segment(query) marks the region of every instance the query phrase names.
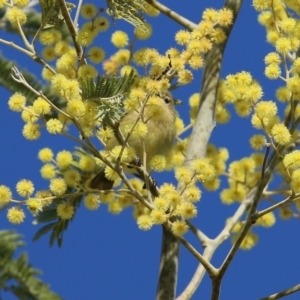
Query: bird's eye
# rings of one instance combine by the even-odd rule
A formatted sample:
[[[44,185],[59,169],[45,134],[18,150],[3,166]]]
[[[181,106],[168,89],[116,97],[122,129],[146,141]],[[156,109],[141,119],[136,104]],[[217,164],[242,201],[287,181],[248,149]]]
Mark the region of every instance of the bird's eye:
[[[164,100],[166,104],[169,104],[171,102],[171,98],[166,96],[162,99]]]

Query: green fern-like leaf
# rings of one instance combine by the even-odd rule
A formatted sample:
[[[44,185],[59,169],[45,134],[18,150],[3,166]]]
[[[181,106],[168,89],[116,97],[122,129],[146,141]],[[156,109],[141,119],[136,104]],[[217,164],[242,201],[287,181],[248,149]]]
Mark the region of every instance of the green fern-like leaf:
[[[108,14],[110,14],[113,18],[118,19],[123,19],[134,26],[138,28],[144,32],[148,32],[148,30],[146,26],[145,25],[145,21],[143,17],[142,18],[142,13],[145,13],[146,11],[145,7],[146,3],[144,0],[107,0],[108,10]]]
[[[8,60],[0,54],[0,86],[8,90],[12,93],[17,93],[15,92],[21,93],[25,96],[30,106],[37,97],[37,95],[27,88],[22,84],[12,79],[11,74],[11,68],[17,64]],[[46,95],[56,106],[61,107],[65,105],[61,98],[56,95],[51,91],[50,87],[42,84],[39,81],[35,75],[25,70],[22,70],[22,74],[26,80],[34,89],[38,91],[42,91],[44,95]],[[49,115],[48,117],[50,118],[53,116]]]
[[[39,0],[40,5],[42,13],[42,20],[43,28],[46,28],[56,26],[61,26],[65,23],[64,18],[61,12],[61,10],[56,0]],[[69,11],[74,8],[77,7],[72,3],[70,3],[66,2],[66,5]]]
[[[57,199],[54,203],[44,208],[36,217],[35,224],[48,223],[40,228],[33,237],[33,241],[36,241],[42,237],[50,232],[50,238],[49,243],[52,247],[56,241],[58,245],[61,248],[63,240],[63,233],[67,230],[69,223],[74,219],[67,220],[63,220],[58,217],[56,209],[58,204],[66,201],[66,199]],[[75,208],[74,217],[76,214],[76,210],[79,206],[83,197],[79,196],[72,199],[72,203]]]
[[[83,99],[90,101],[96,102],[98,104],[97,107],[98,117],[104,120],[114,120],[118,121],[122,114],[121,109],[123,105],[122,101],[124,97],[129,91],[135,79],[135,75],[132,70],[129,75],[125,75],[121,77],[111,76],[100,76],[99,74],[95,82],[91,77],[84,78],[83,77],[81,81],[82,85],[82,93]]]
[[[22,239],[22,236],[11,230],[1,230],[0,233],[0,293],[2,290],[13,293],[18,299],[31,300],[39,299],[40,300],[59,300],[63,299],[50,290],[48,286],[35,276],[41,273],[39,270],[35,269],[29,264],[27,255],[24,251],[16,258],[14,258],[16,250],[25,244]]]

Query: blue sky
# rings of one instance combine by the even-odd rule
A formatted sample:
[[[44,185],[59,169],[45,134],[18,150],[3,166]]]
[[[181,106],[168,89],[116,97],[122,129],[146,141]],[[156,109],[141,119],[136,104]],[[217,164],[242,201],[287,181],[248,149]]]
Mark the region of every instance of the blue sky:
[[[24,237],[30,261],[34,267],[43,271],[42,279],[56,292],[66,299],[140,299],[149,300],[155,298],[161,243],[161,229],[158,225],[148,232],[139,231],[133,219],[131,209],[126,210],[117,216],[110,215],[103,204],[98,211],[89,212],[82,205],[64,236],[63,248],[48,247],[48,237],[44,237],[35,243],[31,239],[38,228],[32,224],[32,218],[27,214],[26,222],[18,226],[14,226],[7,222],[4,211],[0,218],[0,229],[17,229]],[[300,265],[299,254],[299,219],[284,221],[278,220],[274,227],[267,229],[257,227],[254,231],[259,235],[258,245],[249,251],[239,251],[224,278],[221,291],[221,299],[257,299],[292,286],[298,283]],[[24,140],[21,132],[23,125],[20,115],[9,110],[7,104],[10,94],[0,87],[1,94],[0,107],[1,115],[0,122],[1,162],[0,183],[13,188],[20,179],[26,178],[32,180],[38,189],[46,189],[49,183],[42,179],[39,172],[41,165],[37,158],[38,150],[44,147],[51,147],[55,152],[65,149],[71,150],[77,145],[63,137],[50,136],[43,132],[42,138],[34,142]],[[222,71],[222,77],[244,70],[251,72],[252,76],[262,84],[264,91],[264,100],[274,100],[275,89],[282,83],[278,80],[270,81],[265,78],[263,57],[273,49],[266,41],[265,31],[257,22],[257,14],[248,1],[245,1],[227,46]],[[254,132],[250,125],[249,118],[237,118],[232,110],[232,121],[225,125],[217,125],[210,141],[219,147],[227,147],[230,152],[230,161],[250,155],[251,151],[248,140]],[[204,191],[198,210],[198,216],[194,223],[213,239],[220,231],[226,219],[236,211],[237,205],[225,206],[220,203],[219,192],[212,193]],[[137,47],[155,47],[163,52],[171,46],[175,47],[174,34],[181,27],[161,14],[160,17],[149,19],[154,29],[153,36],[147,41],[138,43]],[[221,8],[223,1],[165,0],[163,3],[195,22],[199,22],[204,7]],[[190,280],[197,265],[197,261],[185,248],[181,247],[178,288],[177,294],[181,293]],[[200,91],[201,72],[197,72],[193,83],[175,91],[175,97],[183,100],[183,106],[178,108],[179,112],[187,122],[189,108],[187,102],[190,95]],[[30,71],[40,75],[41,67],[21,53],[12,50],[1,44],[1,50],[5,56],[19,62]],[[206,275],[193,299],[209,299],[211,288],[210,278]],[[211,262],[218,268],[230,248],[230,242],[226,241],[216,252]],[[165,181],[175,181],[172,172],[157,176],[158,185]],[[121,21],[117,21],[116,30],[128,29],[132,33],[133,28]],[[201,246],[190,233],[186,237],[201,252]],[[109,54],[116,50],[110,43],[106,42],[103,46]],[[103,37],[107,40],[114,30],[113,26]],[[3,300],[15,298],[3,293]],[[288,299],[299,299],[299,295],[293,294]],[[105,1],[96,1],[104,5]],[[228,186],[224,179],[223,186]]]

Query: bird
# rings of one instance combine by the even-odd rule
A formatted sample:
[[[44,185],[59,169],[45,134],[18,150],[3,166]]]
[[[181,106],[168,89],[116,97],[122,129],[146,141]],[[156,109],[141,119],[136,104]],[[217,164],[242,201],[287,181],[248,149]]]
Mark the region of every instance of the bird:
[[[147,127],[147,133],[144,139],[144,143],[142,143],[141,138],[131,135],[128,140],[128,145],[134,148],[136,152],[136,156],[141,160],[143,157],[143,151],[146,150],[146,170],[151,172],[149,163],[152,158],[157,155],[161,155],[166,156],[170,151],[176,137],[176,129],[175,122],[177,113],[174,104],[174,100],[171,93],[168,91],[163,91],[156,94],[156,101],[148,101],[143,109],[143,119]],[[106,179],[104,169],[102,169],[91,181],[89,185],[91,189],[108,190],[112,189],[114,181]],[[125,127],[132,126],[139,116],[140,112],[133,110],[126,113],[119,122],[119,128],[125,137],[124,131]],[[116,137],[112,137],[106,144],[106,150],[110,151],[116,146],[121,145]],[[124,170],[128,173],[135,173],[133,168],[130,170],[127,166]],[[152,114],[155,110],[158,114]]]

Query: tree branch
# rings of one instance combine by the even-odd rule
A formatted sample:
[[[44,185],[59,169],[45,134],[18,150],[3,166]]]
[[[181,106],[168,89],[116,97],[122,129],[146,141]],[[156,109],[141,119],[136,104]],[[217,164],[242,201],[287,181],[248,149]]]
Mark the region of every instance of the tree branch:
[[[144,0],[148,3],[164,14],[177,23],[181,25],[187,29],[191,31],[196,28],[197,28],[197,24],[194,23],[180,15],[164,5],[159,2],[155,0]]]
[[[209,52],[207,56],[203,75],[201,93],[201,101],[198,113],[192,132],[189,145],[187,151],[184,166],[189,167],[190,163],[194,160],[205,156],[208,142],[215,126],[215,110],[218,86],[224,51],[228,38],[223,44],[217,45]],[[178,261],[179,257],[179,251],[172,255],[168,252],[179,246],[179,241],[170,237],[168,237],[172,234],[165,230],[163,232],[163,248],[158,291],[160,290],[163,278],[169,275],[175,278],[169,280],[170,282],[168,289],[169,292],[164,295],[165,297],[161,297],[161,293],[159,293],[157,299],[166,300],[173,299],[172,297],[175,293]],[[189,299],[193,294],[199,285],[205,272],[205,269],[201,264],[197,269],[190,283],[183,293],[180,295],[179,299]],[[237,1],[233,0],[227,0],[225,6],[233,11],[234,17],[233,24],[227,28],[223,29],[229,38],[229,36],[242,3],[242,0]],[[207,247],[204,252],[203,257],[210,259],[216,247]],[[166,257],[172,257],[172,265],[174,268],[171,273],[169,268],[171,264],[166,261]],[[165,15],[169,11],[160,9]],[[146,0],[158,9],[158,7],[153,5],[154,1],[150,1]],[[164,269],[163,262],[168,268]]]
[[[282,298],[296,292],[300,290],[300,284],[298,284],[293,287],[277,293],[260,299],[261,300],[273,300],[277,299]]]

